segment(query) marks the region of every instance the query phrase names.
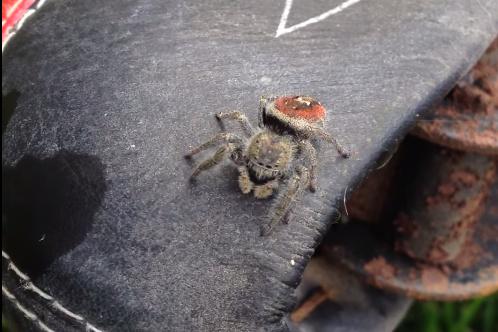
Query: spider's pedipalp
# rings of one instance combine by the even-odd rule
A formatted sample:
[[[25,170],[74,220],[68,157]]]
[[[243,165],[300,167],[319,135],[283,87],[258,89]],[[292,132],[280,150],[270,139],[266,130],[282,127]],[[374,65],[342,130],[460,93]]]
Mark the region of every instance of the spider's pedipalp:
[[[254,186],[254,183],[251,181],[250,176],[248,170],[246,166],[242,166],[238,167],[239,175],[238,179],[239,187],[242,193],[246,194],[250,193]]]

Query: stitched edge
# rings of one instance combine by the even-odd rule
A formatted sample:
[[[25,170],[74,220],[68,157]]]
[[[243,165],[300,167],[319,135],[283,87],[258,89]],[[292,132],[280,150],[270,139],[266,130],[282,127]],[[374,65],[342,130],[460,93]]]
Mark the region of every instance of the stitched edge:
[[[85,328],[85,331],[92,332],[104,332],[102,330],[89,323],[84,317],[71,311],[58,302],[56,299],[39,288],[30,280],[29,276],[22,272],[13,262],[8,254],[2,250],[2,258],[6,260],[7,264],[7,270],[13,271],[17,277],[21,278],[22,288],[32,292],[46,301],[56,311],[71,319]],[[14,304],[15,308],[22,312],[25,317],[35,323],[45,332],[52,332],[53,330],[48,327],[32,312],[25,308],[11,292],[2,284],[2,293],[8,300]]]
[[[6,297],[19,311],[21,311],[25,318],[32,321],[32,322],[37,324],[42,331],[47,332],[55,332],[54,330],[50,328],[42,322],[36,314],[25,308],[13,294],[2,284],[2,295]]]
[[[16,33],[20,30],[27,18],[31,16],[33,14],[44,4],[46,0],[39,0],[32,5],[18,21],[10,30],[6,37],[4,41],[2,41],[2,53],[8,43]]]
[[[8,262],[7,269],[12,271],[22,280],[23,286],[22,284],[23,289],[31,291],[49,303],[53,309],[75,321],[84,327],[85,331],[94,332],[104,332],[102,330],[89,323],[84,317],[73,312],[67,309],[51,296],[32,283],[29,277],[18,268],[13,262],[8,254],[2,250],[2,258]],[[2,295],[8,299],[26,318],[35,323],[45,332],[55,332],[41,321],[37,315],[22,305],[19,301],[2,283]],[[32,6],[14,26],[9,33],[2,45],[2,54],[9,41],[10,41],[23,25],[27,18],[34,14],[45,2],[47,0],[39,0]]]

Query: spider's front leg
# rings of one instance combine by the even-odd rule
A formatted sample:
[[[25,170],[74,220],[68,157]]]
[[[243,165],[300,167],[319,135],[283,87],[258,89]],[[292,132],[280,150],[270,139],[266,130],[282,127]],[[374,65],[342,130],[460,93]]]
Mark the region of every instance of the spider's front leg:
[[[301,189],[309,184],[309,172],[307,168],[299,165],[292,176],[288,181],[283,191],[279,194],[270,214],[269,222],[261,228],[261,235],[264,236],[270,234],[274,227],[280,223],[281,223],[284,218],[289,211],[290,207],[296,196]]]
[[[205,160],[198,164],[191,175],[191,180],[195,179],[201,172],[211,168],[220,163],[226,155],[228,151],[228,146],[222,146],[215,152],[213,156]]]
[[[235,134],[222,132],[216,135],[204,143],[197,147],[193,149],[188,153],[185,156],[185,158],[190,158],[194,155],[200,152],[209,148],[217,145],[221,143],[232,143],[241,144],[242,140],[236,135]]]
[[[251,124],[245,114],[244,114],[239,111],[233,111],[229,112],[220,112],[216,114],[216,118],[221,121],[221,120],[226,119],[231,119],[237,121],[241,126],[248,136],[248,137],[253,136],[255,132]]]
[[[234,163],[239,163],[240,153],[243,149],[243,145],[241,140],[236,136],[232,134],[228,133],[220,133],[215,136],[203,144],[198,147],[193,149],[190,153],[185,156],[187,158],[191,158],[195,154],[208,148],[212,146],[220,143],[224,143],[224,146],[220,147],[211,157],[203,161],[197,165],[192,174],[190,178],[192,180],[196,178],[201,172],[211,168],[220,163],[227,155],[231,158]]]

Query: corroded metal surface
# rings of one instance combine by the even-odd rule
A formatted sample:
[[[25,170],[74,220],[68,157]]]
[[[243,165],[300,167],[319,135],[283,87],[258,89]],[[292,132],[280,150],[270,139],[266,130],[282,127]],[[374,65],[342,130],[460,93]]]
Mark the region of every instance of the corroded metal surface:
[[[397,231],[396,238],[396,249],[417,260],[435,264],[451,262],[460,254],[467,238],[472,235],[476,222],[480,219],[489,190],[496,177],[496,166],[494,161],[490,158],[472,153],[459,152],[437,147],[433,148],[429,157],[420,164],[412,186],[410,187],[408,200],[411,204],[398,214],[394,224]]]
[[[376,286],[396,291],[416,299],[450,300],[463,299],[488,294],[498,289],[498,186],[496,182],[497,163],[493,155],[498,155],[498,38],[477,64],[457,85],[440,105],[426,118],[419,121],[411,133],[435,145],[411,138],[401,146],[402,153],[396,153],[394,161],[388,162],[385,168],[371,174],[353,194],[347,203],[353,222],[348,225],[340,225],[333,228],[323,248],[331,260],[339,261],[345,267],[357,273]]]
[[[340,261],[343,265],[361,275],[369,282],[379,287],[395,291],[417,299],[446,300],[458,300],[490,294],[498,290],[498,225],[496,221],[498,217],[498,185],[494,183],[491,196],[488,198],[485,212],[476,227],[474,235],[465,245],[460,255],[456,257],[452,264],[442,264],[436,265],[418,262],[402,253],[393,250],[393,243],[388,241],[371,226],[358,223],[353,223],[346,225],[337,225],[330,234],[323,249],[331,260]]]
[[[429,141],[458,150],[477,152],[490,155],[498,155],[498,39],[496,39],[485,54],[477,64],[457,85],[441,105],[434,110],[427,118],[419,121],[413,131],[414,134]]]

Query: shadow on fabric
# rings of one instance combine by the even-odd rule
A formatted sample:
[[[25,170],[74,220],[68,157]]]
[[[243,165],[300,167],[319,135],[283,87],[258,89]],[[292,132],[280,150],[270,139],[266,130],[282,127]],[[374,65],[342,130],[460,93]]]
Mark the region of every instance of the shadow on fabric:
[[[31,156],[26,156],[13,167],[3,167],[2,182],[2,247],[12,258],[15,263],[33,279],[40,275],[54,260],[66,253],[82,242],[92,226],[95,215],[101,205],[106,188],[104,174],[104,166],[97,157],[62,151],[52,157],[44,159],[38,159]]]

